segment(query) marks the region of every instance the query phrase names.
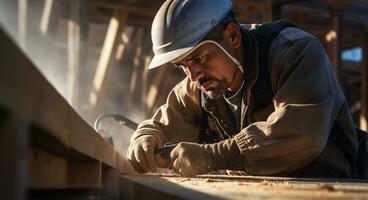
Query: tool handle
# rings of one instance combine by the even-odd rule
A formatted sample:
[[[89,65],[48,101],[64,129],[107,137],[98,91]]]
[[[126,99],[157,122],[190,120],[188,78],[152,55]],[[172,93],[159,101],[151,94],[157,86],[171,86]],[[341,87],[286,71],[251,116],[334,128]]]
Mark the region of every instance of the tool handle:
[[[158,155],[161,156],[166,159],[169,159],[170,158],[170,154],[173,149],[178,145],[176,144],[171,143],[167,143],[161,148],[155,149],[154,153],[156,154],[154,155]]]

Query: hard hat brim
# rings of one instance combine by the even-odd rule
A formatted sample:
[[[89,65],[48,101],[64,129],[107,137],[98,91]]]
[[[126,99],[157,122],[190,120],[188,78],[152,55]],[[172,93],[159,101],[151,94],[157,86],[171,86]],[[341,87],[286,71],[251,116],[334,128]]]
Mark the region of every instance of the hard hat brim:
[[[149,69],[153,69],[160,66],[170,62],[185,54],[189,51],[195,47],[191,46],[189,47],[183,48],[168,52],[163,54],[157,55],[154,56],[150,63],[148,67]]]

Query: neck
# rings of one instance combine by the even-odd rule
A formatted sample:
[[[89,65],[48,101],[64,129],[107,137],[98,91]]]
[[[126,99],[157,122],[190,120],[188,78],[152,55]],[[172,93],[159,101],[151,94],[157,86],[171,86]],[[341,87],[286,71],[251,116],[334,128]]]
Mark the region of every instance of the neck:
[[[236,92],[240,89],[241,86],[243,81],[243,77],[242,74],[238,68],[236,67],[234,72],[233,79],[229,85],[228,88],[228,90],[235,93]]]
[[[232,92],[237,92],[240,88],[242,84],[244,77],[240,70],[239,70],[236,65],[236,68],[234,72],[235,73],[233,79],[229,85],[228,90]],[[244,67],[244,63],[243,48],[243,41],[238,49],[237,47],[235,50],[236,57],[239,61],[242,67]]]

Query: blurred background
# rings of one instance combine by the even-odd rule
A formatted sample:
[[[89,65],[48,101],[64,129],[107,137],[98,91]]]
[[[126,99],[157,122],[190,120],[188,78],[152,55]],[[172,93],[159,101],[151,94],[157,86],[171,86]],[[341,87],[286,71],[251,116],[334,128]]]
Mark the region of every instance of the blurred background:
[[[171,88],[184,77],[184,73],[174,67],[162,67],[148,71],[147,66],[153,55],[150,35],[152,19],[164,0],[0,0],[0,25],[15,40],[17,44],[65,99],[69,102],[82,118],[92,126],[98,116],[109,113],[122,114],[138,123],[151,116],[164,101]],[[356,125],[367,131],[368,113],[367,81],[368,71],[368,0],[234,0],[234,10],[240,23],[262,23],[284,18],[289,19],[301,28],[318,37],[324,46],[347,98]],[[104,118],[100,124],[100,133],[107,137],[112,137],[116,149],[124,156],[132,130],[121,126],[111,118]]]

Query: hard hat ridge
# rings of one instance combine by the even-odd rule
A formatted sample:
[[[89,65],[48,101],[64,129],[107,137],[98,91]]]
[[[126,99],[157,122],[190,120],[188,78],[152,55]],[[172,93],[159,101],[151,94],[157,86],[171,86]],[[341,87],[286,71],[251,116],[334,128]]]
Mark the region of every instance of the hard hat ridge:
[[[150,69],[154,68],[169,62],[182,55],[188,51],[201,41],[226,15],[231,10],[232,6],[231,0],[167,0],[161,7],[157,13],[152,24],[152,28],[151,33],[153,46],[154,56],[149,66]]]

